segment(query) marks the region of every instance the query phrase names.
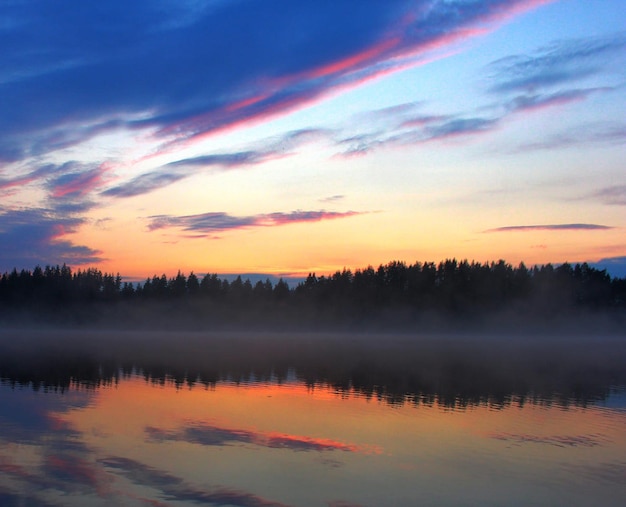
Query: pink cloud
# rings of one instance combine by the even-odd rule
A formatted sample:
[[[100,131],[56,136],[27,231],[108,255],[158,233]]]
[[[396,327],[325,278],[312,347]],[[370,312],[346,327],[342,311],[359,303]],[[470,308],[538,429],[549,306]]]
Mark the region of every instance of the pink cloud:
[[[96,168],[83,172],[66,175],[58,180],[52,191],[52,196],[56,198],[66,197],[70,195],[83,196],[100,187],[104,184],[104,175],[111,169],[107,163],[102,163]]]

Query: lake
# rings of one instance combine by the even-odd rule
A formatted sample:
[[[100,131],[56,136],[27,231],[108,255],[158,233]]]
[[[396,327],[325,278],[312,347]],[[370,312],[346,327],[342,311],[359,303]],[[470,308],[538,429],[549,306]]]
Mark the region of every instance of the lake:
[[[248,507],[293,506],[359,507],[364,506],[621,506],[626,496],[626,343],[624,337],[584,334],[560,336],[366,335],[157,333],[153,332],[21,331],[1,330],[0,341],[0,506],[167,506],[204,505]]]

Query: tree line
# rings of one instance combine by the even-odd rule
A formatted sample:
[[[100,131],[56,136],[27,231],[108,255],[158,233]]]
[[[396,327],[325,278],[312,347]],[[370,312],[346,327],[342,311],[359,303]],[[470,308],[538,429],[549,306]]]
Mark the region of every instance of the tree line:
[[[100,308],[114,306],[128,309],[154,307],[175,309],[180,315],[193,316],[206,322],[298,322],[303,325],[350,324],[374,322],[409,324],[423,321],[426,316],[436,315],[464,321],[513,309],[518,315],[536,319],[587,312],[606,312],[623,316],[626,309],[626,278],[611,277],[606,271],[594,268],[585,263],[526,267],[522,262],[516,267],[503,261],[484,263],[448,259],[437,264],[430,262],[409,264],[397,261],[374,267],[353,270],[345,269],[323,277],[311,272],[306,279],[292,288],[281,278],[276,284],[267,279],[254,284],[240,276],[231,282],[214,274],[198,275],[179,272],[173,277],[155,275],[140,283],[125,282],[120,274],[104,273],[94,268],[73,270],[67,265],[6,272],[0,278],[0,315],[7,316],[17,309],[43,312],[80,307]]]

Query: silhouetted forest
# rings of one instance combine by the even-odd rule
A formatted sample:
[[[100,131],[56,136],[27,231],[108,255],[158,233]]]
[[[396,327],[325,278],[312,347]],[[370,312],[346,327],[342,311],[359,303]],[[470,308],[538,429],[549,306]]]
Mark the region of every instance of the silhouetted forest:
[[[230,282],[213,273],[200,277],[179,272],[175,277],[154,276],[141,283],[124,282],[121,275],[105,273],[93,268],[75,271],[65,265],[4,273],[0,278],[0,321],[7,323],[43,323],[115,326],[151,326],[192,329],[245,327],[273,327],[319,329],[334,327],[344,328],[470,326],[567,322],[576,317],[600,316],[613,322],[623,322],[626,314],[626,278],[613,278],[605,271],[582,264],[545,265],[528,268],[523,264],[515,267],[503,261],[480,263],[451,259],[440,262],[408,264],[396,261],[374,268],[338,271],[330,276],[317,276],[313,273],[292,289],[283,279],[274,284],[269,281],[253,283],[240,277]]]

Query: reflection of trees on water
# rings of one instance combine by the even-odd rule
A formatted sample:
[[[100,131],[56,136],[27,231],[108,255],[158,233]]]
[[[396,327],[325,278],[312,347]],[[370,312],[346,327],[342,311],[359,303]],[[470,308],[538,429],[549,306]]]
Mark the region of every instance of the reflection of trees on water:
[[[391,404],[440,404],[457,407],[487,403],[494,406],[516,403],[550,403],[582,405],[606,398],[613,387],[626,385],[626,343],[620,338],[583,338],[465,337],[425,337],[421,338],[347,335],[334,337],[310,335],[222,336],[148,334],[76,333],[67,335],[19,332],[0,337],[0,377],[5,384],[28,386],[37,389],[97,388],[117,383],[122,378],[141,375],[150,383],[173,384],[180,388],[211,387],[226,381],[239,384],[262,382],[286,383],[296,380],[311,387],[328,386],[344,395],[356,395],[383,400]]]

